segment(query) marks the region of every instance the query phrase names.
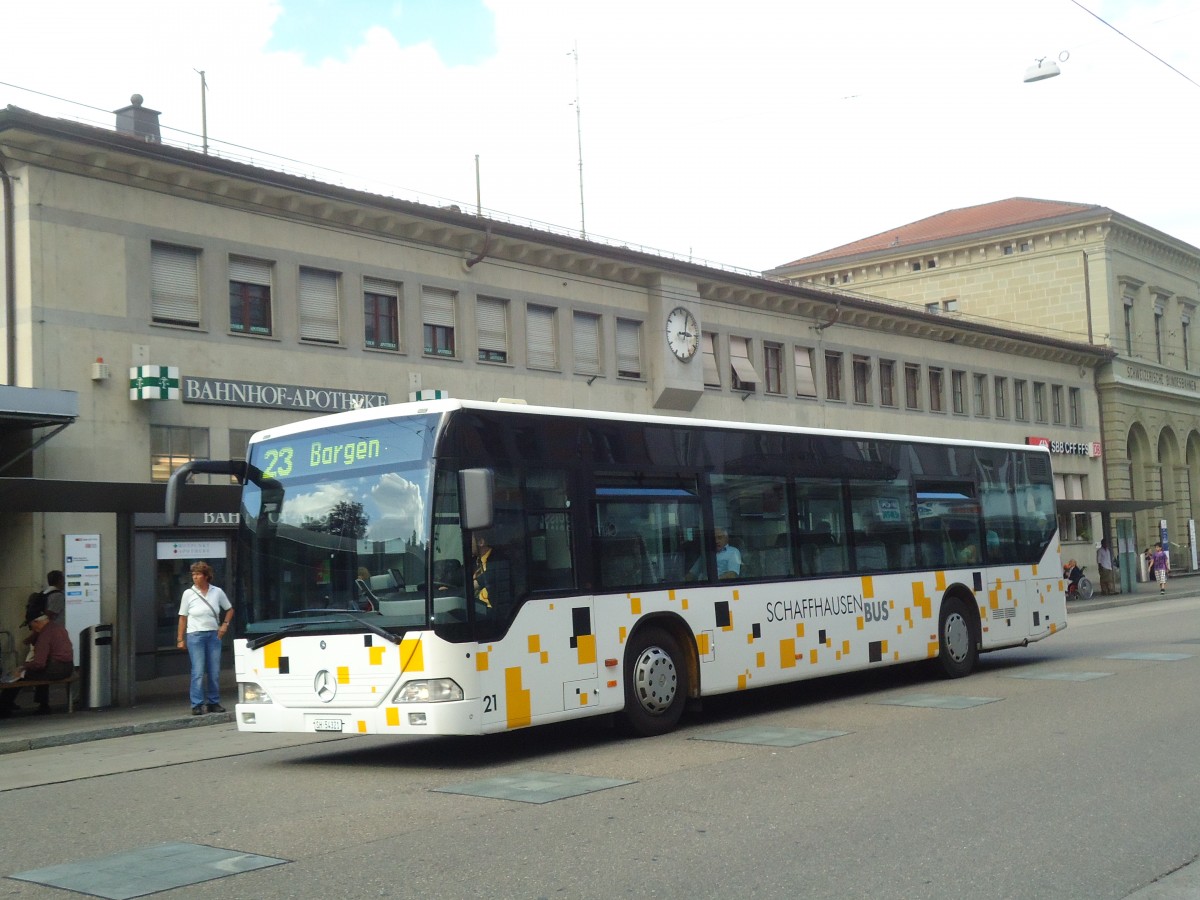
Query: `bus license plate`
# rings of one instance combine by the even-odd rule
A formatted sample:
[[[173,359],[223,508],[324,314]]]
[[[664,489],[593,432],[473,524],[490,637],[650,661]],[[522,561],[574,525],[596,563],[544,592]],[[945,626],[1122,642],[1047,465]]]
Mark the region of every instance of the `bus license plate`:
[[[315,731],[334,732],[341,732],[343,729],[343,720],[334,718],[319,718],[313,720],[314,727]]]

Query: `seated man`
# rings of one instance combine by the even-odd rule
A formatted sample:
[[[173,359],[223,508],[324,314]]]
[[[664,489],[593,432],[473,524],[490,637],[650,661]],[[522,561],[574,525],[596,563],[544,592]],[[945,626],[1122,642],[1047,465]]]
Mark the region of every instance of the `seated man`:
[[[473,580],[474,598],[489,609],[506,608],[512,603],[512,575],[509,561],[501,550],[492,546],[490,533],[486,530],[481,530],[474,533],[475,558]]]
[[[719,526],[714,529],[714,545],[718,579],[731,579],[741,576],[742,560],[740,551],[729,543],[728,530]],[[697,558],[689,570],[686,580],[690,581],[699,580],[704,576],[705,568],[705,560],[702,556]]]
[[[0,691],[0,718],[10,717],[23,681],[60,680],[70,677],[74,671],[74,649],[68,633],[63,625],[43,614],[29,624],[37,636],[34,646],[34,655],[17,674],[19,679]],[[35,698],[38,704],[37,713],[49,713],[49,685],[35,686]]]

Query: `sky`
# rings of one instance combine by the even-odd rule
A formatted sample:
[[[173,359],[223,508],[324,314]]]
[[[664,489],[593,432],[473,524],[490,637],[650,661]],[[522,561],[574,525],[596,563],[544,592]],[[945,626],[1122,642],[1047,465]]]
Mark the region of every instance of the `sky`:
[[[5,51],[0,57],[0,104],[109,127],[134,92],[160,112],[164,141],[200,148],[206,133],[211,153],[409,200],[483,211],[498,218],[687,259],[757,272],[948,210],[1019,196],[1102,205],[1200,248],[1200,125],[1200,0],[431,0],[112,0],[45,0],[7,8]],[[1039,59],[1057,62],[1062,75],[1030,84],[1022,78]]]

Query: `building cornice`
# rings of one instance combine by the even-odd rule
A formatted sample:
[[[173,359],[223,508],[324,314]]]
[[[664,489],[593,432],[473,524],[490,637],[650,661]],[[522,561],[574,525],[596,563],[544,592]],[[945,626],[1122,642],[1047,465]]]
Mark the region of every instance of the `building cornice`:
[[[791,284],[747,272],[731,271],[462,212],[457,207],[439,207],[348,188],[184,149],[101,128],[42,116],[11,106],[0,112],[0,146],[13,162],[108,181],[218,205],[452,252],[461,258],[464,276],[489,260],[568,273],[574,276],[647,287],[665,272],[695,280],[700,298],[711,303],[774,311],[808,320],[815,336],[834,326],[866,329],[1094,368],[1114,355],[1109,349],[914,310],[911,305],[817,286]]]

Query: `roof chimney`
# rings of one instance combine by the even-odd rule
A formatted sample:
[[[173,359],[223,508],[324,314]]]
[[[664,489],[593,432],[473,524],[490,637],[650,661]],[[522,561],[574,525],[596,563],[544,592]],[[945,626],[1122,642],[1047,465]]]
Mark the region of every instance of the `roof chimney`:
[[[137,136],[149,143],[161,143],[161,137],[159,123],[159,111],[143,107],[143,97],[135,92],[130,99],[131,105],[115,111],[116,119],[116,128],[119,133]]]

